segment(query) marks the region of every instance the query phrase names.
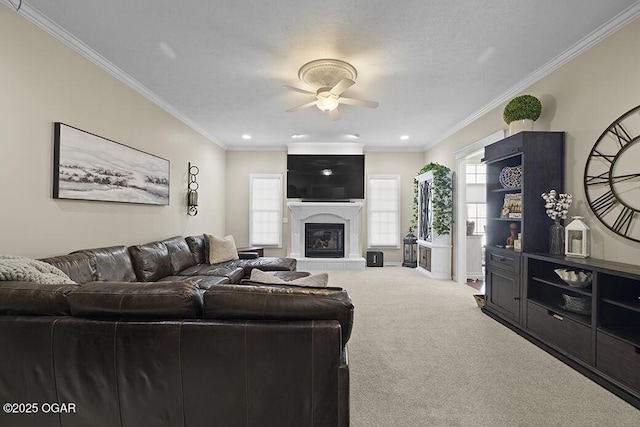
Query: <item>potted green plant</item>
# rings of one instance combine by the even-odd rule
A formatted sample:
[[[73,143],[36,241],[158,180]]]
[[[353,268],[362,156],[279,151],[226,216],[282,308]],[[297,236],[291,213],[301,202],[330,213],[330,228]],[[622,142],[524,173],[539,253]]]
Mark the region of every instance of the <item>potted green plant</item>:
[[[538,98],[534,96],[525,94],[516,97],[509,101],[505,107],[503,113],[504,122],[509,125],[509,130],[510,136],[524,130],[533,130],[533,122],[537,120],[541,115],[542,105]]]
[[[433,231],[439,235],[450,235],[453,222],[453,196],[452,198],[453,187],[452,178],[450,174],[451,169],[435,162],[431,162],[423,167],[418,173],[418,176],[428,171],[432,171],[434,180],[433,209]],[[413,219],[411,223],[414,230],[418,225],[418,180],[414,181]]]

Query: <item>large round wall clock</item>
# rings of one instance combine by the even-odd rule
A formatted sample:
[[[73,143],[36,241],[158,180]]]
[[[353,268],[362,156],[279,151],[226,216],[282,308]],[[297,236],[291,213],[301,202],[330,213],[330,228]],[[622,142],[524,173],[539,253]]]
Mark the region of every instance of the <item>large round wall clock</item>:
[[[593,147],[587,160],[584,176],[584,184],[588,205],[596,216],[605,226],[618,235],[640,243],[640,105],[624,114],[613,122],[600,136]]]

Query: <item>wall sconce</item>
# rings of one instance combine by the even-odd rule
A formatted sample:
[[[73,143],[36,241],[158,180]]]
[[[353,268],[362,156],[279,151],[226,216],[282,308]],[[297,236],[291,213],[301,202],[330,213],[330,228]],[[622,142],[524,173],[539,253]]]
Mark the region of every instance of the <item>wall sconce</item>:
[[[199,168],[189,162],[188,165],[188,182],[187,201],[188,215],[193,216],[197,215],[198,209],[197,210],[198,202],[198,195],[197,191],[199,187],[199,185],[196,180],[196,176],[197,176],[199,172]]]

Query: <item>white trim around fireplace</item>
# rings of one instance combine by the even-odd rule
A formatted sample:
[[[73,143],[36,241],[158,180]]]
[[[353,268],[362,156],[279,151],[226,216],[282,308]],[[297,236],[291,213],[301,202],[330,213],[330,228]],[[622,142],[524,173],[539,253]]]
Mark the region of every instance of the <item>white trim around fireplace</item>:
[[[288,202],[287,206],[291,212],[291,241],[289,257],[297,259],[297,270],[306,271],[351,270],[364,270],[366,262],[360,251],[359,234],[360,227],[359,220],[359,214],[363,206],[363,202]],[[345,238],[344,248],[345,258],[304,258],[304,227],[305,223],[335,223],[344,224],[345,228],[344,234]]]

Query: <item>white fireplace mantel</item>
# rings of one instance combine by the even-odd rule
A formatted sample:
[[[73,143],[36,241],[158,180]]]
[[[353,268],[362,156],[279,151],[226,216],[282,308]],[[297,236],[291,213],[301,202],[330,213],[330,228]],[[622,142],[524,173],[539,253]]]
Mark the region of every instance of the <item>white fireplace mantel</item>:
[[[298,270],[325,270],[364,269],[365,261],[360,251],[359,234],[360,227],[359,214],[363,206],[363,202],[288,202],[288,207],[291,212],[291,235],[290,256],[298,261]],[[305,223],[331,223],[344,224],[345,230],[345,239],[344,246],[345,258],[306,258],[304,253],[305,243]]]

